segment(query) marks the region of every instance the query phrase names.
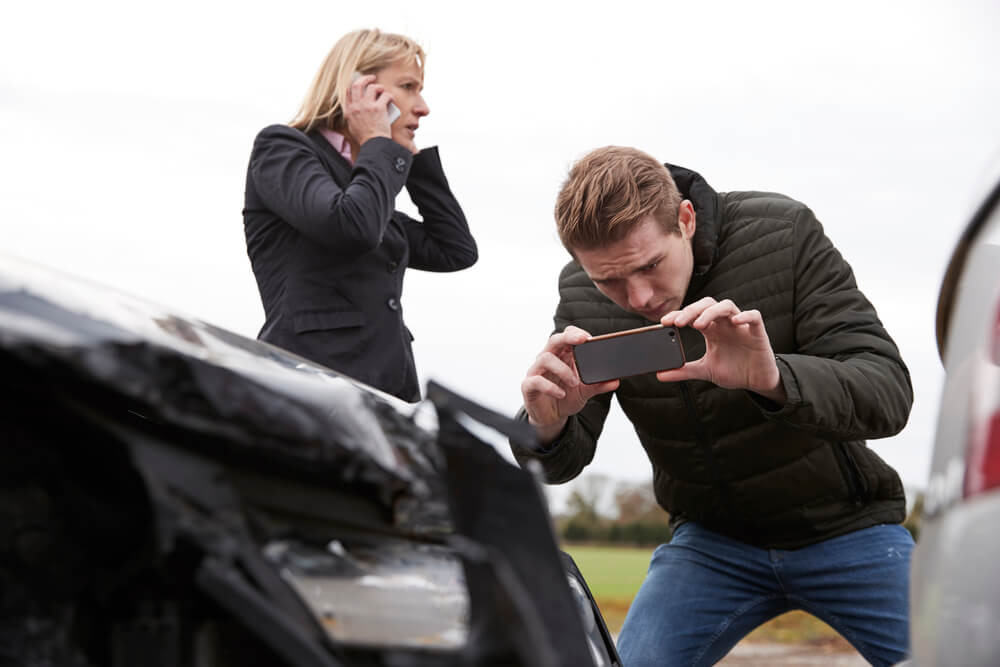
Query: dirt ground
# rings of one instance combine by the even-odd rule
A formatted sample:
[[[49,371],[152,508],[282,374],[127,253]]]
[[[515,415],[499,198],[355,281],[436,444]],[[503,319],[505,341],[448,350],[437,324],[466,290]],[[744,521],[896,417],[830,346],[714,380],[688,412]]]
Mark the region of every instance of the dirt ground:
[[[869,664],[844,640],[838,638],[829,641],[796,644],[765,642],[741,642],[718,664],[727,667],[806,667],[811,666],[836,667],[865,667]]]

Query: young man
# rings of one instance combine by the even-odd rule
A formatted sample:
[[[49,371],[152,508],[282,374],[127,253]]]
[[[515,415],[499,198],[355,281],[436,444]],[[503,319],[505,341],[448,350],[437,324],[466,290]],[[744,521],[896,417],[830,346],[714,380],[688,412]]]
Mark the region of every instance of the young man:
[[[831,624],[873,664],[892,664],[905,656],[908,637],[908,575],[912,538],[900,524],[905,514],[904,492],[898,474],[866,446],[865,439],[893,435],[905,426],[913,398],[908,371],[870,303],[857,288],[852,272],[807,206],[779,194],[756,192],[716,193],[696,172],[660,163],[637,149],[610,147],[594,151],[574,165],[556,203],[556,221],[561,240],[574,259],[562,270],[555,331],[521,383],[525,417],[538,429],[539,450],[514,449],[518,460],[538,459],[553,484],[573,479],[591,460],[614,392],[652,462],[655,495],[676,526],[672,541],[655,550],[646,579],[629,611],[618,642],[624,665],[699,665],[717,662],[752,628],[790,609],[801,608]],[[591,385],[580,383],[571,349],[592,336],[657,323],[678,326],[689,363],[678,369]]]

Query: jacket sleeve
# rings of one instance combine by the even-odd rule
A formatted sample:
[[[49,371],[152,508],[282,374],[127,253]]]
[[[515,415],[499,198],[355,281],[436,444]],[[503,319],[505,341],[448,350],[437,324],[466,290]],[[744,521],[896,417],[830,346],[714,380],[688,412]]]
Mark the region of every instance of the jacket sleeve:
[[[470,267],[477,261],[478,253],[476,243],[471,234],[463,211],[450,189],[442,167],[437,147],[422,149],[415,157],[405,185],[422,218],[422,223],[399,213],[404,225],[410,248],[409,267],[431,271],[454,271]]]
[[[795,228],[794,293],[796,353],[776,355],[778,366],[787,395],[786,404],[775,411],[763,410],[768,417],[832,440],[857,440],[890,436],[900,431],[907,422],[913,398],[910,376],[895,344],[882,325],[873,306],[857,287],[852,270],[824,233],[822,226],[804,205],[798,212]]]
[[[527,459],[535,459],[541,463],[547,483],[562,483],[577,477],[593,459],[598,439],[603,429],[610,407],[612,392],[596,395],[588,401],[580,412],[570,417],[564,430],[556,440],[536,450],[528,450],[511,443],[513,455],[522,466]],[[569,262],[561,271],[559,281],[560,302],[554,317],[554,333],[562,331],[571,324],[580,324],[571,319],[570,313],[576,310],[570,306],[572,302],[579,300],[579,279],[582,271],[575,262]],[[527,420],[523,407],[518,413],[517,418]]]
[[[541,463],[547,483],[563,483],[577,477],[594,458],[597,442],[610,408],[611,392],[592,397],[579,413],[570,417],[564,430],[556,440],[536,450],[529,450],[511,442],[511,447],[515,458],[522,467],[527,460],[534,459]],[[517,418],[527,420],[523,407],[518,413]]]
[[[268,208],[311,240],[343,253],[364,253],[379,246],[394,209],[395,198],[405,182],[413,159],[408,150],[388,138],[377,137],[365,142],[358,153],[347,189],[343,189],[335,182],[306,136],[293,128],[275,125],[264,129],[255,141],[250,163],[250,176],[261,199]]]

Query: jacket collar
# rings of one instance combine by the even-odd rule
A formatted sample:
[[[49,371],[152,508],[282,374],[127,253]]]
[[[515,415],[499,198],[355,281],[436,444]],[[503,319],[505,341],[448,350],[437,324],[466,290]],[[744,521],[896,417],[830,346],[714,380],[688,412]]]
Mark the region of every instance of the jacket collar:
[[[353,167],[330,143],[319,131],[314,129],[307,133],[307,137],[316,148],[322,161],[333,176],[339,187],[346,188],[350,180]]]
[[[697,172],[667,163],[666,165],[683,197],[691,201],[696,213],[696,229],[692,244],[694,260],[693,277],[702,276],[710,269],[715,260],[721,212],[719,195]]]

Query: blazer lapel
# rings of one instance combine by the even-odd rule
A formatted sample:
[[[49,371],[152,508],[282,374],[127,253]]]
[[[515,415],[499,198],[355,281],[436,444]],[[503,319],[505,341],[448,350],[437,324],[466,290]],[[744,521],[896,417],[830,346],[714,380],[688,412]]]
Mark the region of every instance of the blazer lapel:
[[[337,184],[344,190],[349,183],[353,166],[316,130],[308,132],[307,136],[316,148],[320,157]]]

